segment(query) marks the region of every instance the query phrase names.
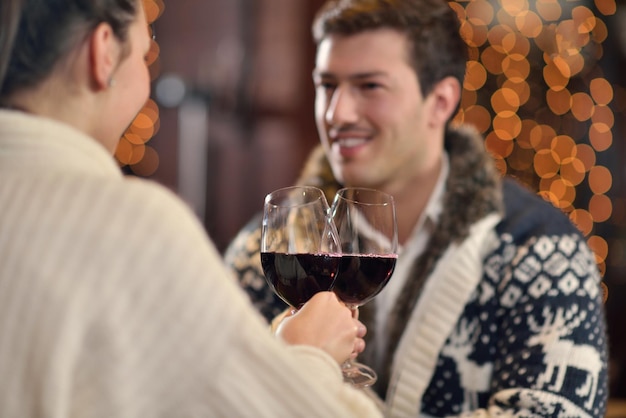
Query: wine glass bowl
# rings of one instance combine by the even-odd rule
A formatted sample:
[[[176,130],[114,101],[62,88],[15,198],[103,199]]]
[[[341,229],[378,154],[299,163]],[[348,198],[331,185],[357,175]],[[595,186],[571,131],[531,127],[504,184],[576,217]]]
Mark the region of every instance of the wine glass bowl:
[[[337,231],[342,253],[338,271],[332,291],[351,309],[356,309],[376,296],[388,282],[394,270],[397,258],[397,226],[393,196],[377,190],[365,188],[343,188],[338,191],[331,206],[331,216]],[[369,367],[360,363],[348,361],[342,366],[345,380],[350,381],[356,386],[364,387],[369,386],[376,382],[376,373]]]
[[[355,309],[371,300],[382,290],[389,280],[394,269],[397,257],[393,255],[364,255],[346,254],[341,256],[341,261],[339,265],[339,273],[342,279],[336,280],[333,290],[342,301],[351,309]]]
[[[316,187],[302,186],[294,186],[276,190],[265,197],[261,239],[261,262],[266,280],[271,289],[284,301],[297,310],[317,292],[330,290],[334,284],[340,260],[337,234],[329,215],[329,206],[322,191]]]

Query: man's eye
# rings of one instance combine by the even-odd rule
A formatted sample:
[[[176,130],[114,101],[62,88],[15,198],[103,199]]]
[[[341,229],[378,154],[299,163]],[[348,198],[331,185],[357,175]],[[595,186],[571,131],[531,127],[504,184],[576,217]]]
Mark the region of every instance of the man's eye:
[[[361,86],[362,89],[369,90],[373,90],[378,88],[382,86],[378,83],[372,82],[366,82],[368,83],[363,83]]]
[[[320,82],[316,84],[316,88],[325,90],[326,91],[334,91],[336,87],[336,84],[328,82]]]

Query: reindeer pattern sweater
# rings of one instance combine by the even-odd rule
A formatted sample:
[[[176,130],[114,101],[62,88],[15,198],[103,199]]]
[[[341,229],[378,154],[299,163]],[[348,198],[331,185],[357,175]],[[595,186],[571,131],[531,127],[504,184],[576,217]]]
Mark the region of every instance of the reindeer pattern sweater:
[[[450,159],[450,170],[445,187],[442,213],[423,253],[418,256],[394,305],[387,324],[390,337],[386,344],[387,370],[378,370],[387,417],[551,417],[574,418],[603,417],[608,395],[606,327],[599,276],[594,257],[582,235],[564,214],[514,180],[501,178],[477,133],[465,126],[448,131],[446,138],[446,150]],[[265,284],[258,260],[259,218],[248,223],[228,248],[226,258],[257,307],[269,318],[285,308]],[[339,187],[319,146],[313,153],[298,182],[322,187],[330,201]],[[368,340],[377,338],[375,316],[376,302],[360,307],[360,318],[368,327]],[[358,360],[373,364],[378,344],[369,344]]]

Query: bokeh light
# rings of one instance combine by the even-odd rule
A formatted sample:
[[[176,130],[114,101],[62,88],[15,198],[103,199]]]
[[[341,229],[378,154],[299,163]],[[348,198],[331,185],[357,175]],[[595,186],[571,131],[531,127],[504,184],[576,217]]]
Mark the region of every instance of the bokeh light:
[[[596,225],[615,218],[617,209],[609,196],[613,183],[610,170],[599,163],[601,153],[609,152],[614,143],[615,109],[626,111],[626,90],[608,82],[598,64],[604,53],[603,44],[609,33],[602,17],[616,13],[615,0],[582,1],[534,0],[471,0],[451,3],[462,22],[462,30],[472,58],[468,65],[461,109],[456,118],[459,122],[472,123],[484,134],[486,147],[492,154],[501,173],[513,175],[526,183],[541,196],[565,212],[586,237],[597,258],[598,264],[603,272],[608,255],[608,242],[596,234]]]
[[[609,257],[607,240],[597,235],[595,226],[606,221],[626,223],[626,203],[609,197],[614,182],[610,170],[601,163],[603,154],[610,152],[614,144],[615,112],[626,113],[626,89],[611,83],[597,64],[604,54],[603,43],[608,39],[608,29],[602,18],[616,13],[616,0],[506,0],[459,0],[449,3],[461,19],[461,33],[469,48],[469,60],[460,110],[456,117],[456,121],[473,124],[485,137],[486,148],[492,153],[500,173],[513,175],[526,183],[541,196],[565,212],[587,238],[602,271]],[[150,176],[158,169],[159,155],[148,143],[159,129],[159,107],[150,99],[121,140],[115,156],[122,166],[141,176]],[[158,33],[147,57],[152,80],[160,75]],[[163,0],[143,0],[149,24],[157,20],[164,10]],[[622,245],[626,255],[626,244],[614,239],[616,245]]]
[[[158,168],[159,160],[157,152],[146,144],[159,130],[160,122],[158,105],[150,99],[144,106],[121,139],[115,153],[115,157],[121,167],[127,167],[133,174],[146,177],[155,173]],[[144,9],[152,36],[151,46],[146,59],[152,81],[158,77],[160,68],[159,57],[160,52],[157,35],[153,30],[152,24],[160,17],[164,9],[164,4],[162,0],[143,0]]]

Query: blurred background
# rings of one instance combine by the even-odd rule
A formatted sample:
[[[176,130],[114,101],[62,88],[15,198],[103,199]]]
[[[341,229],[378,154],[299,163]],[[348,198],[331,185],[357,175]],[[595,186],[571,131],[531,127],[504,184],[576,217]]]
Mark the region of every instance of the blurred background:
[[[178,0],[165,3],[161,0],[143,0],[156,37],[149,58],[153,84],[152,97],[123,138],[115,155],[126,174],[153,179],[172,189],[190,204],[221,251],[248,219],[262,209],[263,198],[270,190],[293,184],[308,153],[318,142],[313,116],[314,91],[311,79],[315,50],[310,34],[310,23],[323,0]],[[476,0],[450,2],[462,20],[462,32],[472,52],[458,120],[475,125],[485,136],[487,145],[503,174],[515,176],[565,212],[586,236],[610,291],[606,307],[609,324],[611,394],[626,399],[626,336],[619,323],[626,319],[626,245],[626,125],[626,2],[619,0]]]

